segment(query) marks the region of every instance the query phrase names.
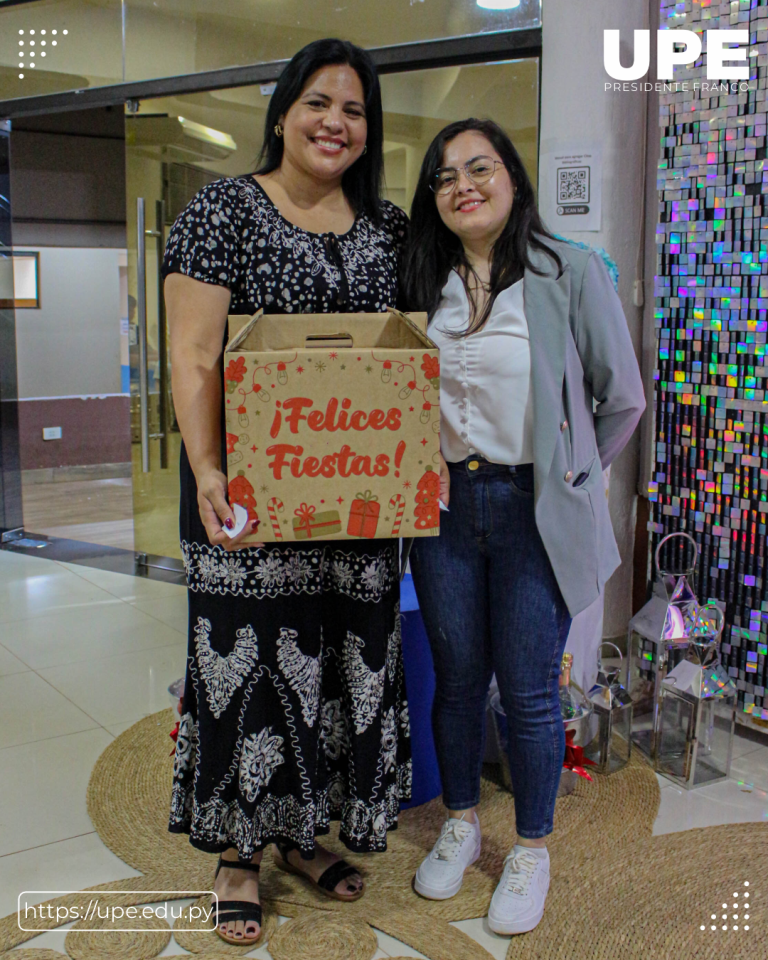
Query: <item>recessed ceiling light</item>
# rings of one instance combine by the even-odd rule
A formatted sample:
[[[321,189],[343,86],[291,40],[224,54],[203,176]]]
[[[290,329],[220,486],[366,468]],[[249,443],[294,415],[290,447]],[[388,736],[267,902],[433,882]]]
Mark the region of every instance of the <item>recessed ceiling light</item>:
[[[46,41],[42,40],[44,41],[41,41],[41,46],[45,46],[46,45]]]
[[[53,40],[55,41],[52,41],[52,46],[56,46],[57,45],[57,41]]]
[[[41,51],[41,56],[44,57],[46,56],[46,52],[45,51]]]
[[[19,78],[22,79],[24,78],[24,74],[23,73],[19,73]]]
[[[477,0],[477,5],[482,8],[492,10],[508,10],[520,6],[522,0]]]
[[[33,29],[29,31],[30,35],[34,35],[35,34],[35,30]]]
[[[52,34],[55,35],[57,34],[57,30],[53,29],[55,30],[52,30]]]
[[[22,40],[20,40],[19,43],[20,46],[22,46],[24,45],[24,41]]]
[[[33,57],[35,56],[35,51],[30,51],[30,56]]]
[[[44,35],[46,34],[46,30],[41,30],[41,34]]]
[[[63,35],[67,35],[68,33],[68,29],[67,31],[66,29],[62,31]]]
[[[22,35],[24,34],[24,30],[22,29],[23,30],[19,30],[19,34]]]
[[[236,141],[227,133],[195,122],[183,117],[179,116],[178,120],[185,134],[190,137],[205,142],[215,144],[229,150],[233,151],[237,149]]]
[[[28,65],[32,68],[35,68],[36,64],[33,62],[32,62]]]
[[[20,62],[19,65],[20,68],[22,68],[26,65],[22,62]]]

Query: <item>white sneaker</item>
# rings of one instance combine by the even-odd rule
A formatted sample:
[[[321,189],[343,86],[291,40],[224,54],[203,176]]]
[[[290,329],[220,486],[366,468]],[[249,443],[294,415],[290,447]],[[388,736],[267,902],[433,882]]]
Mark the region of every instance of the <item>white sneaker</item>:
[[[542,917],[550,880],[550,864],[548,852],[543,848],[543,857],[520,845],[516,845],[505,860],[503,874],[492,898],[488,916],[489,927],[495,933],[508,935],[529,932],[537,926]]]
[[[479,822],[468,822],[463,819],[449,818],[443,825],[440,835],[431,852],[423,861],[417,870],[414,880],[414,889],[423,897],[435,900],[451,899],[462,887],[464,871],[479,858],[481,850],[481,835]]]

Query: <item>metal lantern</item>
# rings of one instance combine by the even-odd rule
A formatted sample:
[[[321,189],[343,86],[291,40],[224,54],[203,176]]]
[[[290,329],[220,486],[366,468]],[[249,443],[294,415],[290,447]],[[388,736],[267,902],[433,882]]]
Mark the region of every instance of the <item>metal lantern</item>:
[[[589,721],[592,710],[592,706],[576,683],[571,681],[571,675],[574,659],[572,653],[566,652],[562,656],[559,684],[559,696],[561,715],[566,735],[573,730],[574,735],[572,739],[574,745],[583,746],[589,737]]]
[[[672,533],[661,540],[655,552],[655,564],[658,575],[651,598],[629,623],[627,647],[627,669],[626,686],[633,702],[632,741],[649,758],[655,759],[659,727],[662,685],[667,673],[686,657],[689,639],[699,606],[689,582],[695,572],[698,550],[696,543],[687,533]],[[692,559],[687,564],[683,558],[683,572],[676,573],[660,568],[662,546],[679,537],[684,551],[686,543],[693,548]]]
[[[570,677],[573,661],[573,654],[565,653],[562,658],[559,691],[560,710],[566,737],[572,747],[580,748],[588,737],[589,723],[592,712],[592,705],[575,684],[571,684]],[[503,785],[508,791],[513,792],[508,754],[509,744],[509,732],[506,714],[501,703],[500,695],[497,690],[490,698],[490,706],[493,716]],[[578,775],[573,768],[562,770],[557,796],[561,797],[574,792]]]
[[[630,757],[633,708],[633,702],[628,692],[619,680],[623,660],[621,652],[615,644],[604,642],[598,650],[598,672],[595,685],[588,691],[587,698],[591,703],[597,723],[597,734],[584,749],[584,755],[594,763],[599,773],[609,774],[624,768]],[[619,664],[607,665],[602,658],[602,650],[604,646],[612,647],[618,654]]]
[[[669,672],[662,682],[655,764],[659,773],[688,789],[723,780],[729,776],[735,725],[737,689],[719,661],[718,643],[724,624],[723,612],[712,603],[699,608],[691,630],[686,657]]]

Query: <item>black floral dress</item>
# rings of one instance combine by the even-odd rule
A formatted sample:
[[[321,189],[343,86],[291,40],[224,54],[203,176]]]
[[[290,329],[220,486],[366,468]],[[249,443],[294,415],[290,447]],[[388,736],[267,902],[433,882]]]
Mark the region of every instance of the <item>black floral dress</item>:
[[[401,652],[397,540],[339,541],[251,548],[230,554],[210,545],[198,514],[195,478],[182,451],[180,527],[189,592],[189,645],[183,713],[177,742],[169,830],[189,834],[192,845],[216,853],[234,845],[245,860],[274,840],[293,845],[309,860],[317,835],[328,833],[331,820],[340,820],[340,837],[352,851],[385,851],[387,831],[396,827],[400,801],[410,798],[411,776],[409,726]],[[176,221],[167,242],[163,274],[176,272],[232,290],[230,313],[379,312],[397,299],[397,260],[408,222],[400,209],[385,201],[380,225],[361,215],[347,235],[312,234],[286,222],[252,176],[220,180],[202,189]]]

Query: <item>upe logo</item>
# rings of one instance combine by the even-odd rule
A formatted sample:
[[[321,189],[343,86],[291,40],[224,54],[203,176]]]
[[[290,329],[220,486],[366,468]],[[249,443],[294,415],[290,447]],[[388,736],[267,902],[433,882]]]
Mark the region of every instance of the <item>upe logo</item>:
[[[707,80],[749,80],[749,66],[726,66],[726,61],[738,62],[747,60],[747,50],[742,47],[730,47],[729,44],[749,44],[749,30],[714,30],[706,30],[707,48]],[[672,80],[674,65],[693,64],[702,54],[702,41],[700,36],[692,31],[676,29],[657,31],[657,79],[662,80]],[[634,30],[634,63],[626,68],[620,63],[620,30],[604,30],[604,63],[607,73],[615,80],[636,80],[646,76],[650,66],[650,30]]]

